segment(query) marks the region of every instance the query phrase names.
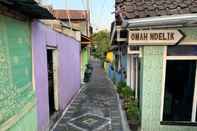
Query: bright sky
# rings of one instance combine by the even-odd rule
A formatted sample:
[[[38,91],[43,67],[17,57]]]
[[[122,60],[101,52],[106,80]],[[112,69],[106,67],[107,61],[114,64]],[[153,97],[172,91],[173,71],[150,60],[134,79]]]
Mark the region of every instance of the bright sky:
[[[111,22],[113,22],[114,18],[114,14],[112,14],[114,11],[115,0],[89,0],[90,4],[91,16],[91,25],[93,26],[94,30],[95,31],[99,30],[106,29],[110,30]],[[78,10],[82,9],[86,9],[86,0],[48,0],[53,6],[53,8],[63,9],[67,8],[68,9],[78,9]]]

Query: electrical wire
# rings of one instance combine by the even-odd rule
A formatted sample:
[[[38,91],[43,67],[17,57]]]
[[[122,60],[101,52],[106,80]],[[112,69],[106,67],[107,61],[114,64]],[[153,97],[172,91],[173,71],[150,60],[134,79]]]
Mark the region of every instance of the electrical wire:
[[[70,0],[66,1],[68,0],[65,0],[65,4],[67,15],[69,22],[70,27],[72,31],[72,25],[70,17],[70,12],[68,8],[69,4],[68,1]]]
[[[84,0],[81,0],[82,5],[84,10],[86,10],[86,8]]]
[[[106,5],[106,0],[103,0],[101,6],[100,11],[100,15],[98,16],[103,16],[101,15],[106,13],[105,7],[107,4]],[[99,22],[99,23],[103,23],[101,22],[106,18],[104,17],[100,17]],[[101,27],[104,25],[99,25]]]

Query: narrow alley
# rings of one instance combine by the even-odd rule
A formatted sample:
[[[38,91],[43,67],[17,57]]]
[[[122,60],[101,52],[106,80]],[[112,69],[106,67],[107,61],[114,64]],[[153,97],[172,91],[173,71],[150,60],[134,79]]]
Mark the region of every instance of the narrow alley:
[[[197,0],[0,0],[0,131],[197,131]]]
[[[89,83],[83,87],[83,88],[80,93],[77,97],[72,103],[66,112],[58,123],[54,131],[85,131],[83,130],[91,131],[95,130],[96,131],[122,131],[121,118],[119,108],[119,104],[117,98],[116,92],[113,88],[113,86],[110,80],[108,80],[105,74],[103,69],[102,69],[99,61],[95,60],[91,60],[91,62],[93,66],[93,72],[92,77]]]

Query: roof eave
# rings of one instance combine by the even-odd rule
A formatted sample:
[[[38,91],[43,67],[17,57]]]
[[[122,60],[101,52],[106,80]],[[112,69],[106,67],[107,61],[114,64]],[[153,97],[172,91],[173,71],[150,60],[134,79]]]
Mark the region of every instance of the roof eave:
[[[7,7],[20,12],[30,17],[40,19],[54,19],[53,15],[49,12],[49,10],[41,6],[40,6],[38,2],[34,0],[23,0],[19,1],[15,0],[0,0],[0,4],[1,4],[5,6],[7,6]]]

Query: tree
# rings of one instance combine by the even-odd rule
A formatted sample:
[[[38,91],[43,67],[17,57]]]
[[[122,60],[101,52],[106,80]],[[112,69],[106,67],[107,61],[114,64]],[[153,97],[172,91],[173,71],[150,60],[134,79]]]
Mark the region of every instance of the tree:
[[[106,51],[109,49],[110,45],[109,46],[110,40],[110,34],[107,30],[103,30],[98,32],[94,34],[93,35],[93,46],[95,47],[94,56],[98,58],[103,58]]]

